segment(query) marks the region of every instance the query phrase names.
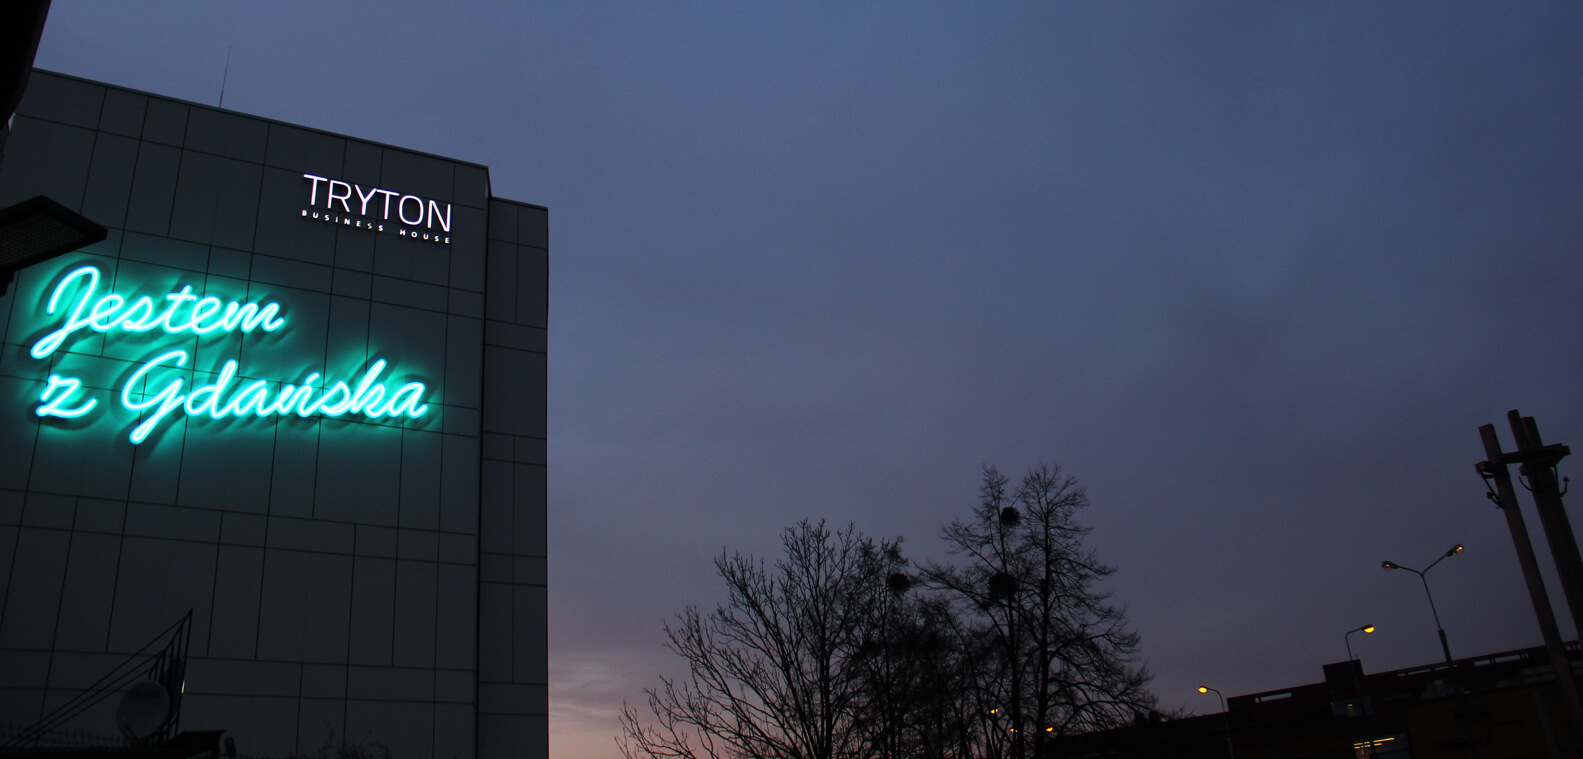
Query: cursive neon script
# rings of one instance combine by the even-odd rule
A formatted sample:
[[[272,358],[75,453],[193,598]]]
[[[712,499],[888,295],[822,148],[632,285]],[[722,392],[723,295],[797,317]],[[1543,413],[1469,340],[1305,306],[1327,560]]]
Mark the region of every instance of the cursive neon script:
[[[138,333],[159,329],[169,334],[189,333],[199,335],[240,330],[245,333],[258,329],[269,333],[285,326],[278,304],[240,303],[236,301],[225,303],[213,296],[198,297],[189,284],[163,297],[164,310],[156,315],[159,308],[153,298],[147,295],[131,300],[113,292],[94,297],[102,275],[95,266],[82,266],[66,274],[57,285],[47,303],[45,313],[53,316],[62,309],[63,296],[77,283],[78,291],[65,324],[37,341],[29,352],[33,358],[42,359],[54,352],[71,334],[85,327],[101,333],[117,330]]]
[[[81,386],[81,381],[75,378],[63,378],[57,374],[51,374],[46,388],[39,398],[42,403],[35,411],[38,416],[54,416],[64,418],[76,418],[89,412],[98,402],[94,399],[90,398],[76,407],[68,407],[64,405],[69,399],[73,399]]]
[[[395,387],[380,381],[388,365],[384,359],[374,358],[356,382],[330,381],[313,371],[296,384],[262,379],[240,380],[238,362],[229,358],[210,382],[189,379],[188,350],[169,350],[146,361],[128,376],[119,394],[122,407],[141,418],[128,435],[131,443],[140,445],[160,424],[178,413],[211,419],[321,416],[329,419],[358,414],[369,419],[422,417],[427,411],[425,384],[411,381]],[[36,341],[30,352],[35,359],[47,358],[77,331],[142,333],[153,331],[201,336],[230,332],[277,331],[287,326],[278,303],[228,301],[194,294],[189,284],[158,299],[147,295],[131,299],[113,292],[98,294],[102,273],[92,265],[72,269],[61,278],[45,305],[45,314],[63,316],[65,322]],[[81,379],[52,373],[34,411],[38,416],[73,419],[87,414],[97,407],[97,399],[85,396]]]
[[[132,389],[155,369],[168,363],[183,367],[189,358],[185,350],[173,350],[149,361],[131,375],[121,393],[122,406],[134,412],[147,412],[144,420],[131,430],[130,439],[133,444],[141,443],[166,416],[178,410],[189,416],[205,415],[213,419],[252,416],[259,417],[296,415],[304,418],[315,415],[334,418],[350,413],[360,413],[372,419],[404,416],[417,419],[427,411],[427,405],[420,402],[425,386],[417,382],[407,383],[393,392],[376,381],[387,365],[383,359],[375,359],[354,391],[345,381],[338,381],[315,398],[317,373],[310,374],[301,385],[281,384],[271,397],[269,381],[255,380],[232,391],[229,386],[236,377],[237,361],[227,360],[216,379],[209,384],[194,384],[190,392],[182,393],[186,381],[180,376],[171,378],[158,390],[134,401]]]

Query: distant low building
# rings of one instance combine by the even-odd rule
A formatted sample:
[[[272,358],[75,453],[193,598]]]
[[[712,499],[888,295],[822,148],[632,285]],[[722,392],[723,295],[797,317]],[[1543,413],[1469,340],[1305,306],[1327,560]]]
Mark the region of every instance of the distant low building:
[[[1227,734],[1237,759],[1473,759],[1536,759],[1555,756],[1576,757],[1560,692],[1544,648],[1540,647],[1460,660],[1452,668],[1444,664],[1363,675],[1358,661],[1325,665],[1325,682],[1229,698],[1227,712],[1173,720],[1143,717],[1133,726],[1072,737],[1062,745],[1060,755],[1072,759],[1127,759],[1149,757],[1181,759],[1225,759],[1228,755]],[[1577,643],[1567,647],[1575,677],[1581,670]]]

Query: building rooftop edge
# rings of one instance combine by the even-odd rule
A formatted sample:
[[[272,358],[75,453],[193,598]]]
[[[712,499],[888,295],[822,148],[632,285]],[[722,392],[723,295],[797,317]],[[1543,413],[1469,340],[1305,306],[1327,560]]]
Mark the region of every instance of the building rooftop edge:
[[[128,92],[216,112],[241,116],[283,126],[310,131],[342,139],[348,139],[459,164],[463,164],[482,169],[487,173],[490,169],[487,165],[471,161],[350,135],[237,110],[223,108],[128,87],[95,79],[34,67],[31,74],[52,76],[98,86],[110,87]]]

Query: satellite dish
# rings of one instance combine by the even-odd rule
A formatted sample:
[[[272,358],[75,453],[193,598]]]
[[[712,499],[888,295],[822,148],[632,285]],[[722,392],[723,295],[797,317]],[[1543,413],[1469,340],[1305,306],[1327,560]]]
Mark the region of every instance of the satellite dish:
[[[144,680],[134,685],[123,693],[116,710],[116,724],[122,734],[134,740],[143,740],[154,734],[165,722],[171,706],[169,697],[165,689],[156,682]]]

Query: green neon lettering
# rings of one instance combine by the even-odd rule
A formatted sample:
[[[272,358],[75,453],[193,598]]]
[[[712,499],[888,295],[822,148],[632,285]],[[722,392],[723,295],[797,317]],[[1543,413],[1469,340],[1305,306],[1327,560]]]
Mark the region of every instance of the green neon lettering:
[[[267,380],[257,380],[245,386],[225,407],[219,415],[243,416],[251,412],[256,416],[262,417],[268,414],[261,412],[264,400],[267,395]]]
[[[315,413],[332,418],[338,417],[345,413],[352,401],[351,392],[347,384],[342,381],[337,381],[333,386],[317,399],[310,400],[307,404],[299,407],[299,415],[307,416]],[[340,393],[341,397],[332,404],[329,400],[336,393]]]
[[[253,380],[233,392],[227,390],[237,375],[237,362],[228,359],[212,382],[192,384],[190,392],[183,394],[183,388],[188,386],[183,377],[174,377],[156,392],[142,391],[140,399],[134,399],[133,387],[154,383],[148,378],[156,368],[166,365],[185,367],[188,357],[186,350],[174,350],[158,356],[137,369],[128,379],[122,391],[122,405],[129,410],[149,413],[132,431],[130,438],[134,444],[144,441],[158,424],[179,409],[188,417],[201,416],[217,420],[235,417],[262,417],[295,415],[304,418],[315,415],[332,418],[359,413],[371,419],[403,415],[419,419],[429,408],[420,401],[427,388],[420,382],[408,382],[393,393],[384,385],[373,383],[386,364],[378,358],[365,373],[358,390],[363,393],[361,407],[354,407],[359,397],[345,381],[337,381],[315,398],[312,383],[322,375],[312,372],[301,385],[282,384],[274,399],[270,399],[269,380]],[[64,389],[69,380],[58,384]]]
[[[52,416],[67,418],[77,418],[87,413],[98,404],[96,399],[90,398],[82,405],[70,408],[64,406],[80,389],[82,381],[73,377],[62,377],[57,374],[51,374],[45,389],[39,398],[43,404],[35,410],[39,417]],[[51,401],[51,395],[55,396],[55,400]]]
[[[36,359],[42,359],[55,351],[68,335],[80,328],[89,321],[82,315],[97,285],[100,275],[97,268],[90,266],[83,266],[70,272],[64,276],[53,292],[46,306],[45,313],[54,315],[60,305],[60,298],[72,283],[80,278],[88,278],[85,291],[68,318],[66,325],[44,336],[31,348],[30,355]]]
[[[226,332],[236,331],[239,325],[243,332],[250,332],[262,325],[263,330],[267,332],[276,330],[284,325],[284,319],[277,317],[279,310],[278,304],[270,303],[262,307],[252,302],[241,304],[234,301],[226,306],[225,314],[220,320]]]
[[[188,364],[191,354],[185,348],[160,353],[134,370],[120,390],[121,406],[139,417],[128,436],[132,444],[140,444],[176,412],[218,420],[236,417],[258,418],[361,415],[371,419],[402,416],[415,419],[427,413],[424,382],[409,382],[393,390],[382,380],[389,363],[374,357],[354,383],[327,380],[318,372],[309,373],[298,385],[253,377],[241,381],[238,360],[228,358],[213,376],[193,380]],[[171,335],[274,331],[286,326],[279,303],[236,302],[195,294],[190,284],[162,296],[165,306],[151,294],[130,298],[118,293],[97,291],[104,274],[95,266],[83,265],[69,271],[58,281],[45,304],[45,314],[60,317],[61,323],[34,343],[29,353],[40,360],[54,353],[75,333],[85,328],[97,332],[143,333],[158,328]],[[34,412],[41,417],[76,418],[97,408],[97,399],[88,396],[78,378],[51,373]]]
[[[291,413],[293,406],[297,409],[296,413],[304,419],[312,413],[303,413],[303,408],[315,389],[312,385],[322,376],[317,373],[312,373],[304,381],[300,387],[295,391],[290,402],[279,413],[283,415]]]
[[[282,384],[279,393],[273,403],[261,399],[255,414],[260,418],[272,415],[284,416],[288,414],[296,386],[289,384]],[[243,392],[251,391],[251,384]],[[264,381],[260,381],[253,384],[259,384]]]
[[[185,405],[186,413],[190,416],[206,413],[213,419],[222,419],[225,413],[218,403],[220,394],[236,375],[237,363],[234,359],[225,361],[215,382],[211,384],[196,386],[187,398]]]
[[[134,428],[130,434],[130,440],[134,445],[143,442],[158,423],[166,416],[183,405],[183,397],[180,393],[183,383],[182,378],[175,378],[161,390],[150,397],[145,390],[143,400],[134,402],[131,398],[132,388],[138,385],[152,369],[172,359],[177,367],[185,366],[188,356],[185,350],[174,350],[155,358],[137,369],[128,379],[122,390],[122,403],[125,408],[140,413],[145,410],[157,407],[155,411]]]
[[[173,321],[176,311],[183,303],[197,300],[197,296],[192,293],[191,285],[184,285],[179,292],[167,294],[165,298],[171,303],[158,320],[163,326],[164,330],[168,333],[175,334],[180,332],[182,328],[176,325]]]
[[[117,330],[138,333],[160,328],[169,334],[189,333],[195,335],[240,331],[248,334],[258,328],[271,333],[286,325],[278,303],[234,302],[226,303],[214,296],[197,297],[189,284],[163,297],[169,303],[157,317],[153,299],[146,295],[127,302],[124,296],[113,292],[94,297],[101,275],[97,267],[86,265],[68,272],[56,286],[46,305],[45,314],[53,315],[64,308],[63,299],[75,297],[64,325],[45,335],[31,347],[30,356],[41,359],[53,353],[73,333],[85,327],[101,333]],[[190,308],[183,312],[182,307],[189,304]]]
[[[132,304],[122,315],[121,330],[131,332],[144,332],[158,325],[156,321],[150,321],[154,310],[152,299],[145,295],[134,300]]]
[[[210,326],[203,326],[202,322],[220,311],[222,307],[221,301],[217,297],[206,296],[195,303],[187,325],[192,333],[200,335],[215,331],[223,326],[223,322],[217,318]]]
[[[111,293],[101,298],[93,305],[88,318],[87,326],[97,331],[103,332],[113,328],[119,317],[118,312],[124,303],[124,297]]]
[[[349,408],[353,413],[365,412],[365,407],[371,405],[377,407],[385,392],[384,386],[374,386],[375,381],[386,365],[384,360],[378,359],[368,369],[353,395]],[[377,411],[366,411],[371,418],[375,418],[379,415]]]
[[[410,418],[416,419],[422,416],[428,409],[428,404],[419,404],[426,387],[421,383],[413,382],[400,387],[393,396],[391,406],[386,413],[391,417],[404,413]]]

